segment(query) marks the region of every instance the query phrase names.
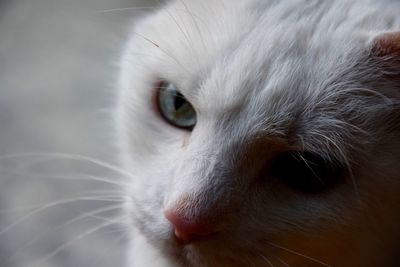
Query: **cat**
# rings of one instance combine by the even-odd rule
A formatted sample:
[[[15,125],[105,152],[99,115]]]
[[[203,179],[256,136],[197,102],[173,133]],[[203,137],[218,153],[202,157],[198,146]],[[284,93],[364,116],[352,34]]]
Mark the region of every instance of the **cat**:
[[[131,243],[126,267],[198,267],[289,266],[294,267],[317,266],[398,266],[397,257],[400,247],[400,55],[400,1],[344,0],[240,0],[175,0],[167,3],[135,25],[122,57],[116,116],[121,162],[133,177],[126,191],[126,212],[130,217]]]

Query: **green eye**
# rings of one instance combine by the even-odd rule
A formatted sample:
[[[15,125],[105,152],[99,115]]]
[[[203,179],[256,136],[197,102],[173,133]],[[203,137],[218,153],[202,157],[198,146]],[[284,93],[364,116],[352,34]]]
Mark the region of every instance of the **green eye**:
[[[196,113],[193,107],[179,91],[175,85],[171,83],[164,81],[160,83],[160,87],[157,96],[157,104],[160,112],[163,118],[169,123],[176,127],[187,129],[192,129],[195,125],[197,121]]]

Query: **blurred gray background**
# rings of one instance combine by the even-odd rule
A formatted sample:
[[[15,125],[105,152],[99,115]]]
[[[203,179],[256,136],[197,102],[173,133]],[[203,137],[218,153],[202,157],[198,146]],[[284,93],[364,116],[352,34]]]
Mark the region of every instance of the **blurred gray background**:
[[[160,1],[127,0],[1,0],[0,5],[0,267],[6,267],[123,266],[126,237],[123,225],[114,224],[95,231],[101,224],[110,223],[119,215],[117,209],[94,214],[93,211],[117,205],[121,202],[82,199],[93,194],[112,194],[116,187],[108,183],[94,180],[89,177],[102,177],[118,181],[121,177],[116,173],[83,159],[77,159],[73,156],[49,155],[43,153],[62,153],[70,155],[83,155],[114,164],[117,151],[114,147],[111,112],[115,95],[115,83],[118,71],[117,64],[122,47],[135,20],[145,15],[152,9],[136,7],[158,7]]]

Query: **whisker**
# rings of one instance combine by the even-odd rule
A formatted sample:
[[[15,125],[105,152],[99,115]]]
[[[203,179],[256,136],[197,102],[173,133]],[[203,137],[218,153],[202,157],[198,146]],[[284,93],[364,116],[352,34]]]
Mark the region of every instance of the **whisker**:
[[[155,10],[159,8],[160,7],[154,6],[147,6],[145,7],[135,7],[117,8],[112,9],[98,10],[94,11],[94,13],[101,14],[115,12],[127,11],[144,10]]]
[[[272,267],[274,267],[274,266],[270,260],[263,255],[261,254],[258,255],[264,260]]]
[[[87,190],[89,191],[85,191],[81,193],[85,195],[83,196],[100,196],[114,194],[114,196],[119,196],[125,198],[126,196],[125,192],[121,191],[111,190]]]
[[[126,222],[122,220],[121,222],[120,218],[117,222],[115,219],[109,218],[103,216],[99,216],[94,214],[95,215],[89,215],[86,217],[91,218],[103,221],[114,222],[116,224],[123,224]],[[121,208],[120,206],[119,208]]]
[[[87,162],[99,166],[130,178],[133,178],[131,174],[128,171],[121,168],[110,163],[105,162],[99,159],[96,159],[88,156],[77,154],[54,153],[48,152],[26,152],[28,153],[23,153],[9,154],[0,156],[0,160],[15,159],[31,157],[49,157],[48,161],[54,160],[58,160],[63,159],[75,161],[80,161]]]
[[[70,202],[66,203],[62,201],[69,201],[73,202],[73,200],[78,200],[76,201],[85,200],[100,200],[98,201],[105,200],[103,201],[110,200],[118,200],[118,198],[121,202],[126,200],[126,195],[122,192],[109,190],[108,192],[107,190],[101,191],[102,190],[95,191],[97,190],[93,190],[91,191],[85,191],[81,193],[85,196],[81,196],[83,197],[78,196],[74,198],[65,199],[59,200],[64,203],[58,203],[58,205],[64,204],[68,204]],[[26,206],[15,208],[4,209],[0,210],[0,214],[3,213],[10,213],[24,211],[31,211],[32,209],[36,209],[46,206],[44,205],[49,205],[52,203],[45,204],[41,203],[43,204],[38,204],[27,206]]]
[[[132,7],[118,8],[110,9],[98,10],[92,11],[96,14],[104,14],[116,12],[133,11],[152,10],[158,10],[162,7],[160,6],[147,6],[143,7]],[[187,8],[183,9],[177,8],[171,8],[173,7],[169,8],[172,10],[181,11],[189,13],[192,17],[196,17],[199,20],[202,18],[198,16],[192,12],[190,12]],[[203,21],[202,21],[203,23],[205,22]]]
[[[178,23],[178,21],[167,8],[165,10],[169,16],[174,22],[180,31],[183,35],[186,40],[187,45],[186,46],[186,47],[191,49],[192,51],[192,52],[196,58],[198,65],[200,65],[199,55],[196,52],[192,45],[191,46],[192,41],[189,36],[189,32],[184,23],[183,22],[182,26]],[[156,0],[160,3],[161,5],[160,0]],[[184,29],[182,28],[183,25]],[[178,12],[177,12],[178,14],[180,13]]]
[[[319,177],[320,176],[316,174],[314,170],[309,163],[305,158],[305,157],[300,154],[302,153],[297,153],[296,156],[300,158],[311,172],[312,172],[313,176],[317,178],[322,185],[325,182]]]
[[[151,44],[157,48],[167,56],[170,58],[181,67],[181,69],[187,73],[188,73],[187,68],[183,66],[181,62],[175,57],[170,54],[158,44],[154,41],[153,41],[149,38],[145,36],[144,35],[134,31],[131,31],[131,33],[136,35],[140,37],[147,42]]]
[[[55,249],[50,253],[46,255],[37,261],[32,265],[33,267],[37,266],[41,266],[47,261],[58,254],[60,252],[77,241],[86,237],[100,230],[109,226],[113,225],[114,223],[107,222],[99,225],[90,229],[91,230],[86,231],[75,238],[72,239],[66,242]]]
[[[0,173],[7,174],[15,175],[32,178],[36,178],[51,179],[57,180],[78,181],[100,182],[105,183],[111,185],[117,186],[122,188],[126,188],[130,184],[112,180],[111,178],[96,176],[88,174],[82,174],[64,175],[46,174],[30,172],[25,172],[7,171],[1,170]]]
[[[348,171],[350,177],[353,184],[354,192],[359,202],[362,203],[361,196],[358,189],[358,185],[356,180],[353,174],[352,170],[351,165],[346,154],[334,140],[325,135],[314,131],[313,134],[314,134],[324,139],[329,143],[333,145],[336,149],[340,156],[342,161],[343,161],[347,171]]]
[[[63,228],[66,226],[73,224],[73,223],[89,217],[92,215],[101,214],[101,213],[120,209],[123,207],[120,205],[115,205],[107,207],[106,207],[82,214],[52,229],[52,233]],[[12,261],[18,257],[22,251],[23,251],[45,235],[49,233],[49,229],[34,236],[31,240],[27,242],[20,248],[10,257],[10,261]]]
[[[280,258],[278,257],[276,257],[277,260],[283,264],[281,265],[284,265],[286,267],[291,267],[289,264]]]
[[[61,200],[51,203],[47,204],[36,209],[32,211],[18,219],[13,223],[7,226],[0,231],[0,237],[7,232],[32,217],[51,208],[61,205],[69,204],[78,202],[79,201],[92,201],[117,202],[121,202],[121,200],[103,198],[95,197],[80,197],[78,198],[74,198]]]
[[[281,249],[285,251],[293,254],[307,259],[311,261],[322,265],[327,267],[331,267],[331,266],[323,262],[311,257],[295,251],[288,248],[286,248],[277,244],[273,243],[269,241],[268,244],[276,248]]]
[[[183,0],[179,0],[184,7],[187,12],[190,16],[198,33],[203,46],[205,50],[206,51],[208,52],[209,50],[205,42],[204,37],[200,29],[199,24],[198,25],[196,18],[195,20],[195,15],[191,12],[186,4]]]

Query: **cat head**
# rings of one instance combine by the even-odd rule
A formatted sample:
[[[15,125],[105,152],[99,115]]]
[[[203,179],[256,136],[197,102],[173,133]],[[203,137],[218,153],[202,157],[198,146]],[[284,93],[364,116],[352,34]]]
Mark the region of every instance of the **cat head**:
[[[362,13],[357,3],[314,3],[302,1],[287,3],[253,1],[175,1],[137,25],[123,57],[118,110],[118,124],[124,163],[132,174],[131,187],[127,189],[129,212],[133,223],[146,238],[169,257],[186,266],[265,266],[286,263],[291,266],[352,266],[387,258],[383,251],[395,249],[396,225],[400,209],[398,193],[400,186],[400,138],[399,100],[400,96],[400,33],[393,31],[395,24],[393,17],[382,19],[379,12]],[[349,11],[343,18],[337,10],[344,7]]]

